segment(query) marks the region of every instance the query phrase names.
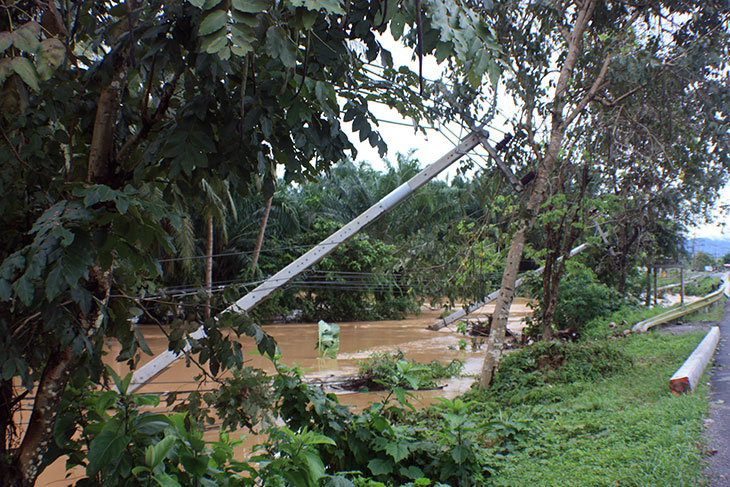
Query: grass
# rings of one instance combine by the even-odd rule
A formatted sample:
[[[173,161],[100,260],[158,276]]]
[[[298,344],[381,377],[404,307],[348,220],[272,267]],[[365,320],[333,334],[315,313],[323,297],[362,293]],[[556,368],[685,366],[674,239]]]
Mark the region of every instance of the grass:
[[[702,383],[693,395],[675,396],[669,392],[668,379],[702,338],[702,332],[677,336],[662,335],[654,333],[634,335],[614,341],[616,350],[633,360],[633,364],[602,379],[591,381],[579,381],[550,384],[542,402],[512,406],[509,413],[514,420],[530,420],[533,433],[526,442],[503,462],[493,478],[494,485],[587,486],[688,486],[705,485],[702,470],[703,419],[707,413],[707,387]]]
[[[685,295],[696,296],[704,296],[716,290],[722,281],[721,277],[713,276],[705,276],[700,278],[696,281],[685,286]]]
[[[647,319],[674,308],[678,305],[668,307],[656,306],[651,308],[647,308],[643,306],[625,306],[613,313],[607,317],[601,317],[588,322],[581,334],[584,339],[601,339],[631,328],[636,323]],[[611,328],[607,325],[612,322],[616,324],[616,328]]]
[[[683,321],[690,322],[718,322],[722,319],[724,311],[724,307],[722,305],[714,304],[709,310],[696,313],[685,317]]]

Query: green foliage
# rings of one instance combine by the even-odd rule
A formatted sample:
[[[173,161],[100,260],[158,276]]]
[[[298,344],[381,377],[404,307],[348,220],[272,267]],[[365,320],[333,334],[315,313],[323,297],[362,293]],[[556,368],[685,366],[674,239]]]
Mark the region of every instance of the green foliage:
[[[712,306],[707,310],[698,312],[685,317],[683,321],[686,322],[703,322],[708,323],[708,322],[717,324],[721,321],[724,315],[724,310],[722,305],[717,303],[713,306]]]
[[[72,403],[82,405],[83,409],[63,408],[55,435],[56,451],[62,451],[68,455],[67,465],[85,467],[86,477],[76,483],[80,487],[138,485],[143,486],[164,485],[177,486],[210,485],[233,486],[255,485],[247,476],[242,476],[243,472],[254,473],[254,469],[247,464],[233,459],[234,448],[240,445],[240,440],[232,441],[222,429],[216,442],[203,441],[203,430],[185,414],[162,414],[148,410],[159,405],[159,398],[155,395],[128,395],[109,390],[89,392],[71,390],[75,396]],[[131,379],[131,374],[122,380],[113,371],[109,370],[117,387],[123,392]],[[67,439],[65,428],[75,431],[74,421],[81,426],[80,441]]]
[[[715,268],[716,261],[714,257],[708,253],[699,251],[695,253],[692,257],[692,270],[697,271],[705,271],[705,267]]]
[[[568,330],[577,334],[581,334],[587,323],[595,318],[607,315],[621,307],[625,300],[618,292],[599,282],[592,271],[578,262],[570,261],[567,266],[565,276],[561,279],[558,290],[558,301],[554,318],[554,326],[559,330]],[[527,333],[536,336],[540,334],[538,318],[533,318]],[[544,306],[541,302],[535,309],[534,316],[540,317]]]
[[[552,342],[538,342],[528,347],[507,355],[502,361],[493,386],[494,394],[507,404],[534,403],[548,402],[554,399],[551,389],[556,385],[599,380],[631,367],[631,359],[612,342],[579,344],[554,341]]]
[[[421,364],[411,359],[406,359],[403,350],[391,353],[375,353],[365,360],[358,362],[360,376],[366,377],[390,387],[400,387],[414,390],[434,388],[438,386],[438,380],[458,375],[463,367],[463,362],[455,359],[445,365],[435,359],[429,364]]]
[[[376,403],[356,414],[338,404],[334,395],[324,394],[320,389],[302,384],[298,371],[289,372],[279,365],[281,374],[274,378],[274,388],[279,399],[277,410],[289,429],[315,431],[333,440],[336,445],[321,444],[319,450],[321,458],[327,458],[327,467],[333,471],[359,472],[361,478],[353,476],[357,485],[380,485],[363,479],[368,477],[388,485],[426,485],[424,479],[463,487],[480,485],[484,476],[482,469],[485,460],[484,451],[472,440],[479,428],[470,421],[461,401],[456,400],[444,414],[443,419],[451,422],[457,435],[446,429],[434,436],[433,431],[416,424],[398,423],[397,418],[407,418],[403,409],[387,401]]]
[[[587,323],[581,336],[582,340],[602,339],[614,334],[622,333],[629,329],[638,322],[667,311],[667,308],[659,306],[650,308],[633,304],[625,304],[621,308],[607,316],[596,317]],[[615,328],[610,327],[611,323],[616,324]]]
[[[529,422],[530,434],[527,440],[502,462],[492,478],[493,485],[557,485],[580,486],[631,485],[704,485],[704,419],[707,412],[707,387],[702,380],[696,393],[677,397],[669,392],[667,380],[702,338],[702,334],[675,336],[648,333],[632,335],[613,344],[632,359],[635,365],[623,371],[618,370],[606,378],[554,385],[548,392],[551,400],[537,406],[516,404],[510,407],[510,418]]]
[[[716,290],[720,285],[723,279],[713,276],[704,276],[697,279],[696,281],[685,284],[685,294],[692,296],[705,296]]]
[[[268,307],[266,313],[281,313],[286,310],[301,309],[302,319],[308,321],[346,321],[402,318],[406,313],[418,310],[413,296],[402,289],[393,273],[394,267],[394,247],[366,234],[357,237],[342,245],[319,263],[316,268],[316,277],[311,284],[305,281],[299,284],[304,290],[293,288],[275,297],[277,303]],[[320,242],[340,228],[339,224],[332,221],[316,218],[308,232],[287,241],[292,250],[282,252],[278,259],[267,257],[265,266],[277,270],[295,259],[299,253]]]

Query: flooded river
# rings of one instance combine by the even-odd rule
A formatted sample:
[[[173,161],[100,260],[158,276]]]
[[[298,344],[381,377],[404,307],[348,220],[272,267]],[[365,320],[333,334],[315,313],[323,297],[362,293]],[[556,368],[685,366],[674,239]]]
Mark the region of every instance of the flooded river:
[[[426,363],[436,360],[447,363],[455,358],[464,361],[463,377],[448,379],[440,390],[416,392],[415,406],[428,405],[438,397],[452,398],[467,391],[480,371],[484,350],[472,350],[471,339],[458,333],[453,325],[437,332],[425,329],[443,315],[444,309],[423,309],[420,314],[396,321],[353,322],[340,323],[340,349],[336,359],[318,358],[315,348],[317,337],[317,324],[266,325],[264,330],[275,338],[282,356],[281,362],[289,366],[296,364],[305,372],[305,379],[311,381],[356,375],[358,368],[357,362],[367,358],[373,353],[403,351],[407,358]],[[192,379],[200,373],[195,367],[187,368],[184,360],[179,360],[136,392],[164,395],[177,390],[181,396],[193,390],[211,388],[213,384],[200,384]],[[64,461],[59,460],[46,470],[36,485],[60,487],[72,484],[79,476],[73,474],[65,480]],[[517,335],[524,325],[521,320],[531,312],[525,299],[517,298],[513,304],[508,328]],[[158,327],[142,326],[143,333],[150,348],[155,355],[167,349],[167,341],[163,332]],[[338,393],[341,403],[361,408],[382,398],[376,393]],[[246,364],[272,372],[274,368],[270,361],[255,354],[245,355]],[[493,305],[487,305],[469,317],[483,320],[493,310]],[[243,338],[244,353],[256,349],[252,340]],[[128,372],[123,364],[114,363],[113,366],[121,376]],[[466,341],[466,348],[459,350],[460,340]],[[211,431],[209,440],[215,439],[218,431]],[[152,358],[144,356],[141,365]],[[115,356],[113,346],[111,356]]]

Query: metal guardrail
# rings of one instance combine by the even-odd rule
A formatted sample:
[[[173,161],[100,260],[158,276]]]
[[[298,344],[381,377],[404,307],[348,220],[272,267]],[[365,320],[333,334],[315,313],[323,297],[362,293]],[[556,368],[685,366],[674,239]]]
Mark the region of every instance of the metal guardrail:
[[[655,326],[671,322],[685,315],[696,312],[715,303],[720,300],[723,295],[730,298],[730,274],[723,275],[723,283],[718,289],[707,295],[691,303],[670,310],[643,321],[636,323],[631,329],[632,332],[645,332]]]

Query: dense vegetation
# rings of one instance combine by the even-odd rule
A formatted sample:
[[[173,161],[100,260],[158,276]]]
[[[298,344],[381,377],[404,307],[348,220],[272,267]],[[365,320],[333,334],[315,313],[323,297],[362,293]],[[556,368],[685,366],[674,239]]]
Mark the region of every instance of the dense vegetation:
[[[588,337],[596,329],[595,296],[629,296],[639,266],[679,257],[683,225],[707,214],[730,168],[727,6],[720,2],[656,0],[645,2],[519,2],[314,0],[50,1],[4,0],[0,6],[0,208],[4,231],[0,248],[0,478],[11,487],[30,487],[49,463],[64,454],[87,472],[78,485],[274,485],[483,484],[499,477],[501,458],[525,449],[524,434],[542,423],[508,423],[493,415],[506,399],[490,388],[502,355],[507,316],[524,253],[544,265],[536,336],[548,342],[562,326]],[[260,352],[277,361],[277,346],[256,321],[299,310],[301,319],[375,318],[408,312],[421,300],[475,302],[499,282],[500,288],[480,381],[485,410],[459,398],[409,423],[402,380],[391,385],[390,399],[355,414],[321,391],[303,384],[298,370],[271,376],[244,366],[240,335],[253,336]],[[357,151],[347,132],[385,153],[374,103],[385,104],[415,124],[456,123],[490,153],[488,166],[479,170],[468,160],[455,181],[436,183],[325,260],[255,314],[222,312],[244,290],[253,286],[404,181],[419,164],[405,157],[383,174],[347,161]],[[185,356],[215,388],[191,393],[174,415],[153,412],[157,398],[123,394],[131,384],[105,368],[103,358],[112,339],[120,344],[116,358],[134,369],[148,347],[134,320],[155,322],[166,334],[169,349]],[[650,354],[653,374],[663,357],[619,345],[568,347],[544,344],[554,371],[521,370],[533,385],[563,391],[587,379],[608,383],[628,369],[626,356]],[[432,54],[444,67],[444,79],[433,82],[395,62],[382,40],[387,33],[419,59]],[[244,462],[233,456],[231,430],[255,426],[269,433],[259,454]],[[498,143],[485,132],[497,112],[500,92],[518,108],[504,120],[511,134]],[[583,269],[567,265],[569,250],[584,239],[596,244]],[[211,445],[201,440],[205,424],[222,424],[220,441]],[[18,424],[22,403],[32,404],[28,421]],[[449,428],[428,428],[428,414]],[[400,374],[418,367],[398,360]],[[278,416],[287,426],[268,428]],[[608,366],[587,367],[595,358]]]
[[[68,444],[75,450],[70,463],[85,465],[86,473],[98,480],[82,481],[79,485],[165,485],[206,485],[389,486],[565,485],[702,485],[702,419],[707,409],[705,385],[701,385],[694,395],[676,397],[668,391],[667,378],[702,337],[701,332],[676,336],[653,333],[626,337],[608,326],[609,316],[592,326],[621,336],[597,341],[539,343],[507,355],[490,391],[475,391],[415,412],[405,389],[421,385],[437,369],[390,356],[376,356],[361,366],[382,376],[382,400],[357,413],[339,405],[335,396],[302,382],[300,372],[279,365],[278,374],[265,380],[242,370],[229,385],[252,394],[263,380],[272,381],[273,389],[266,392],[267,401],[254,409],[251,403],[237,403],[237,407],[253,413],[244,424],[257,425],[267,436],[248,460],[239,456],[240,443],[222,430],[216,441],[204,441],[195,416],[207,414],[201,410],[171,416],[147,411],[143,407],[158,404],[158,396],[121,396],[112,391],[84,393],[80,399],[85,408],[81,441]],[[267,418],[282,418],[286,426],[267,426]],[[126,389],[125,381],[111,373],[120,390]]]

